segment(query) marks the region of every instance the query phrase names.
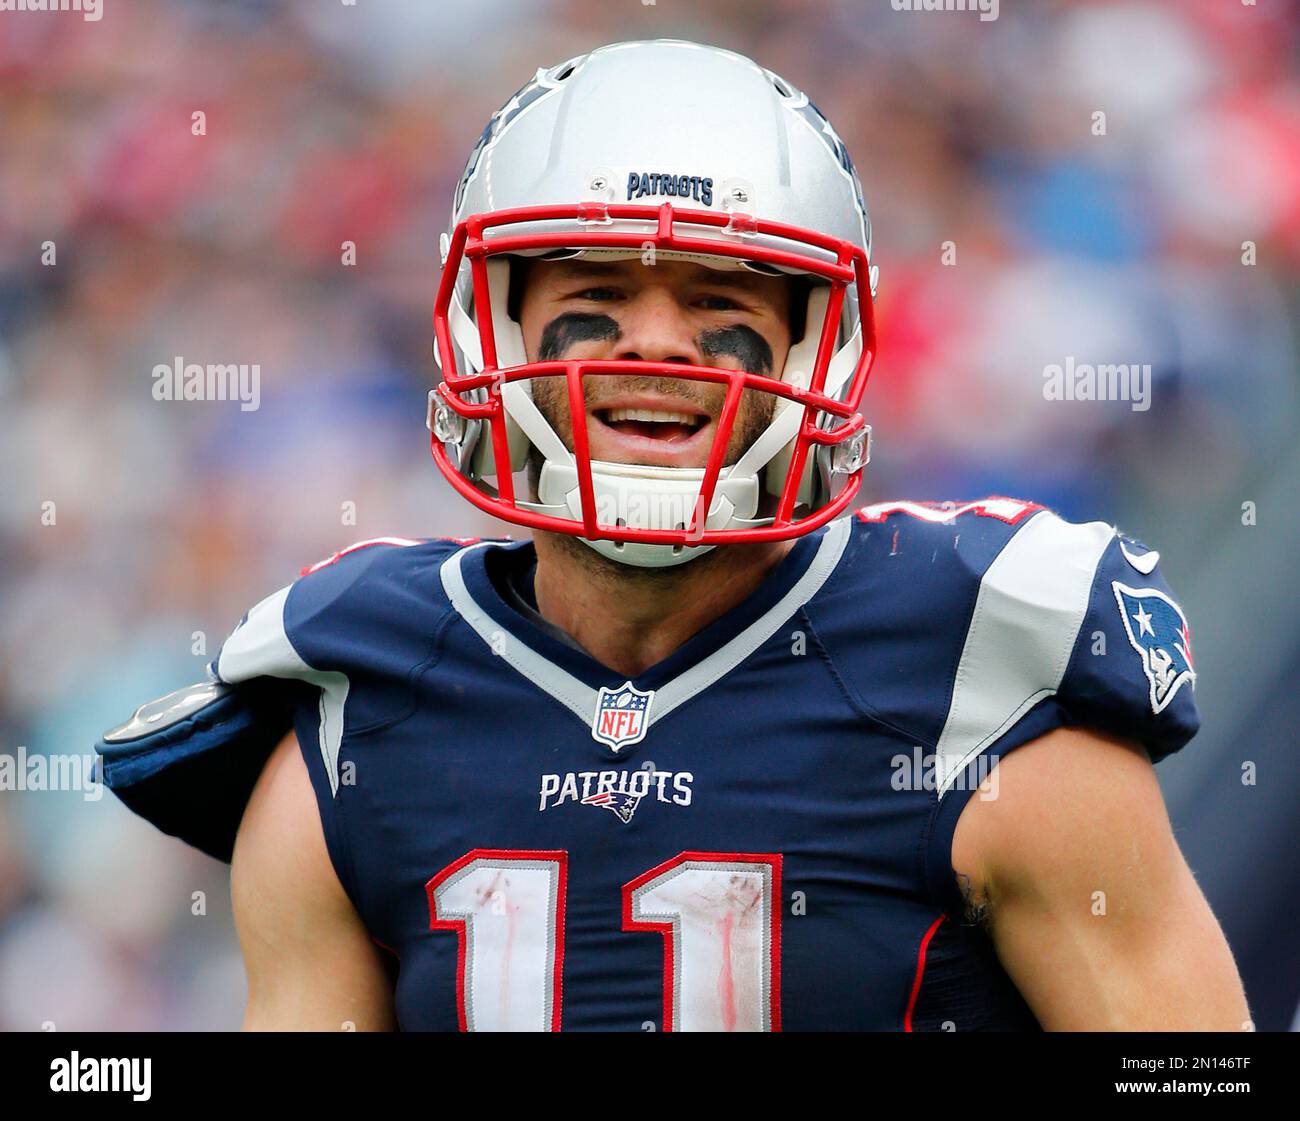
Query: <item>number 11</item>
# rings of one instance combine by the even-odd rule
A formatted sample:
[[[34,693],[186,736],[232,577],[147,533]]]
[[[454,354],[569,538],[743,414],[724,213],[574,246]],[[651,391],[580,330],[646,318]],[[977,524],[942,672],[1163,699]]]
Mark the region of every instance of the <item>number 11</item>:
[[[685,852],[626,883],[622,891],[623,930],[659,932],[663,939],[663,1028],[667,1031],[780,1031],[780,854]],[[461,1031],[559,1031],[561,1020],[568,855],[565,851],[476,849],[444,868],[427,883],[432,929],[454,931],[458,937],[457,1005]]]

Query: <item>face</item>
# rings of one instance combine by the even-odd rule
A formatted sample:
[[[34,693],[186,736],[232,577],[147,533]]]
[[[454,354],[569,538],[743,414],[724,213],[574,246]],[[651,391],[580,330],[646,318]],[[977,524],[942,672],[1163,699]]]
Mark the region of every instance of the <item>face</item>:
[[[695,263],[661,260],[651,267],[640,260],[528,262],[518,314],[529,361],[575,358],[639,360],[702,365],[779,377],[791,343],[790,280],[743,271],[720,271]],[[590,455],[592,460],[676,467],[705,467],[727,391],[722,384],[655,376],[594,376],[585,377],[583,384]],[[723,463],[731,465],[771,422],[777,398],[749,388],[743,393]],[[532,392],[539,409],[571,450],[573,426],[563,378],[535,378]]]

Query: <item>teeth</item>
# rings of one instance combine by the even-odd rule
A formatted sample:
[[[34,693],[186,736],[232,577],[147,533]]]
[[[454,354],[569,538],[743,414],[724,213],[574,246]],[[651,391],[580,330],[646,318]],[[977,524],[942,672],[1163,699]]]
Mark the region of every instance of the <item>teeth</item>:
[[[629,408],[615,408],[607,411],[605,417],[608,422],[631,421],[662,423],[676,423],[694,426],[697,422],[697,417],[689,414],[660,410]]]

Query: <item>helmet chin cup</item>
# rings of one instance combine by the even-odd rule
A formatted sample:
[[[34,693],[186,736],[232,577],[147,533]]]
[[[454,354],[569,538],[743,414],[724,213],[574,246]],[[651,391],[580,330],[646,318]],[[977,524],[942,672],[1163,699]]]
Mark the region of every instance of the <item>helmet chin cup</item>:
[[[632,567],[647,568],[667,568],[685,563],[713,550],[717,546],[672,546],[602,540],[579,539],[603,557]]]
[[[712,546],[690,545],[692,527],[697,525],[705,470],[592,461],[591,469],[596,521],[602,526],[627,530],[678,530],[686,534],[681,545],[618,541],[582,536],[583,541],[605,557],[638,567],[664,567],[678,564],[708,551]],[[703,530],[724,529],[738,522],[751,522],[757,512],[760,490],[757,474],[734,474],[732,468],[722,468]],[[578,471],[574,464],[545,460],[538,479],[538,502],[528,504],[530,509],[582,523],[582,503]]]

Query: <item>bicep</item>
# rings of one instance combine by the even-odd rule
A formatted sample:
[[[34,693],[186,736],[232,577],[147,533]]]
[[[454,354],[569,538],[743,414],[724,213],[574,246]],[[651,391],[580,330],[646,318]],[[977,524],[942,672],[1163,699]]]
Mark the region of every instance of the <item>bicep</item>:
[[[990,801],[972,799],[962,813],[953,842],[953,868],[969,875],[985,911],[999,959],[1044,1027],[1053,1030],[1241,1030],[1249,1016],[1237,970],[1226,941],[1173,836],[1153,767],[1140,747],[1086,730],[1065,728],[1015,750],[999,763],[998,797]]]
[[[357,1030],[385,1030],[394,1027],[392,992],[379,953],[338,880],[328,854],[310,780],[295,735],[291,732],[271,755],[257,783],[239,827],[232,863],[233,913],[249,979],[244,1030],[344,1030],[350,1024]]]

